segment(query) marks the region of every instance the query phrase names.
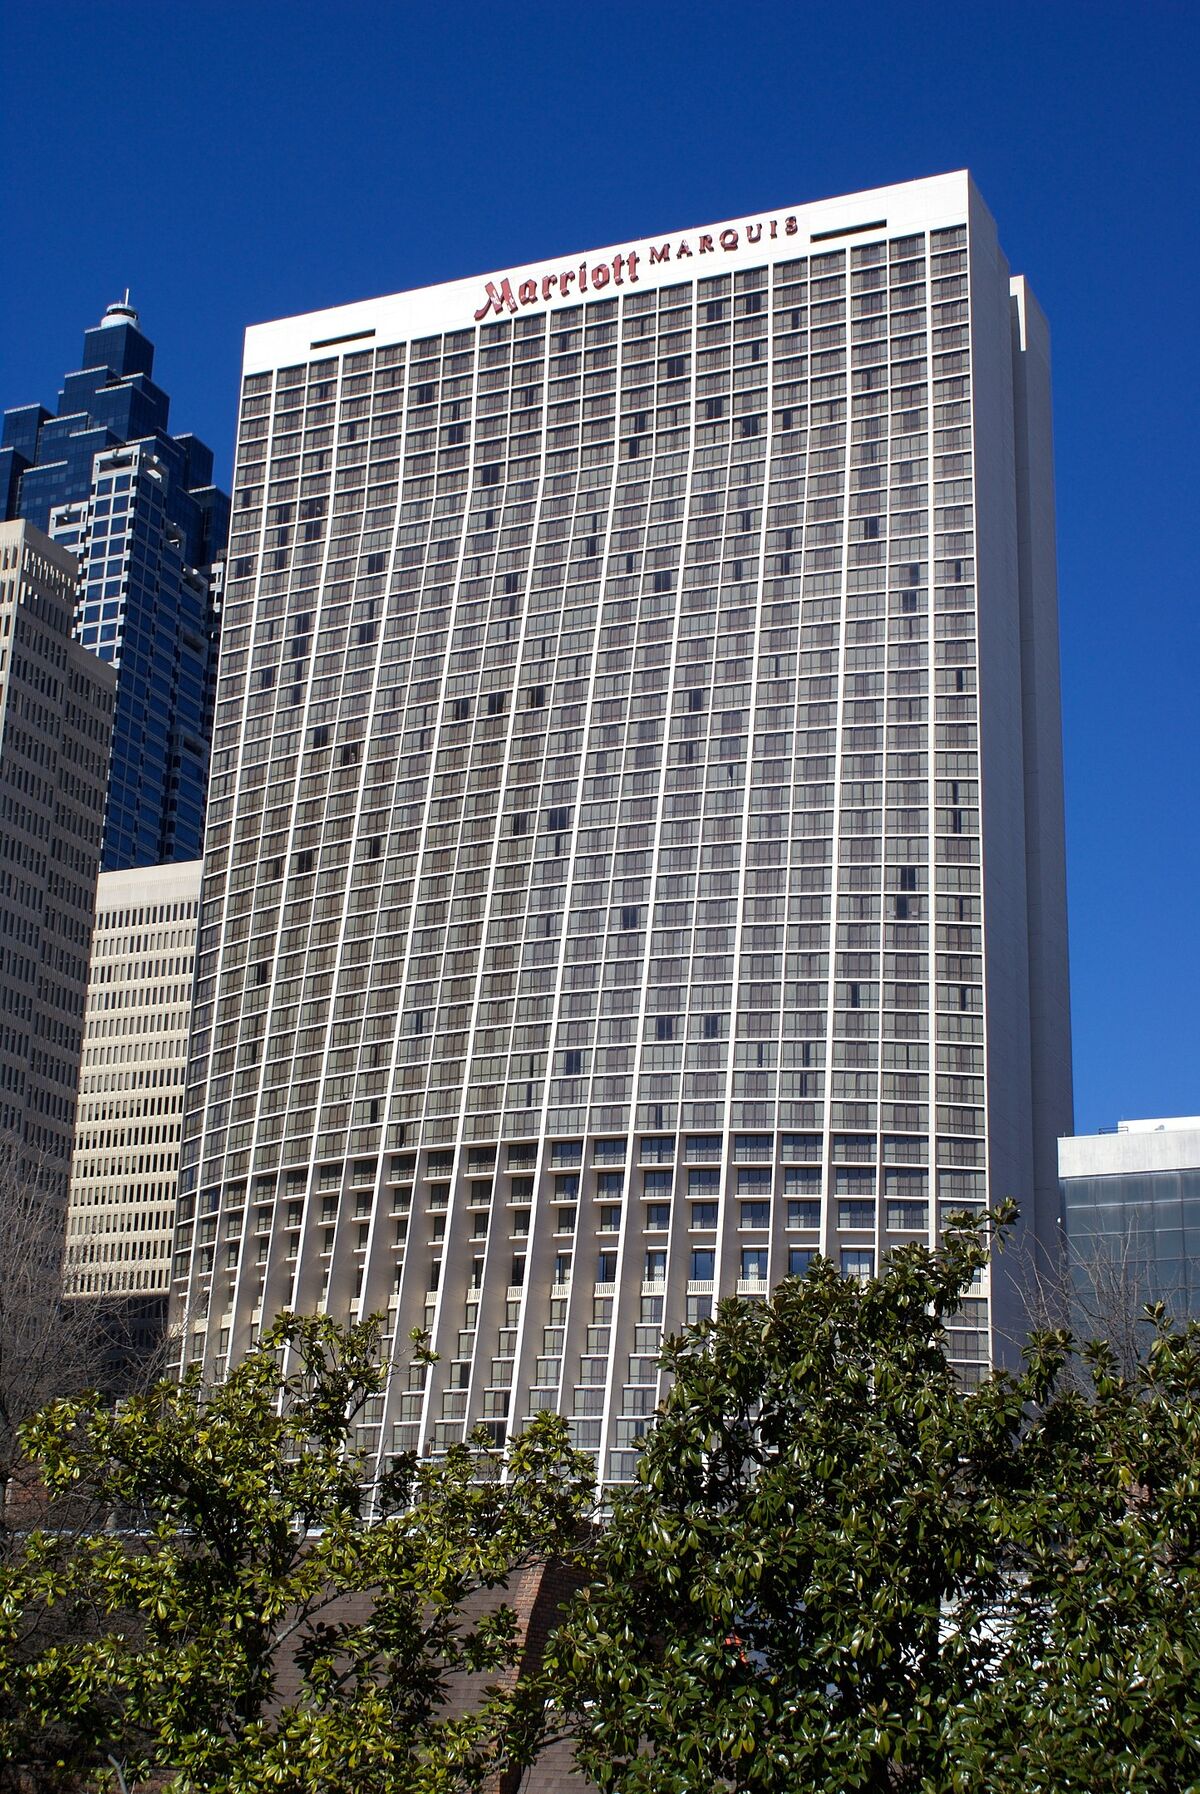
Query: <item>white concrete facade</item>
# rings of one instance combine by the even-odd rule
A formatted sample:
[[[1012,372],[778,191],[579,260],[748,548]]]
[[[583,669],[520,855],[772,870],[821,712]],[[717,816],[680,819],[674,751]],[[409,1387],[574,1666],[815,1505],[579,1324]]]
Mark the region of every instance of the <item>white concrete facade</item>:
[[[724,1293],[758,1294],[823,1250],[849,1275],[866,1275],[902,1240],[936,1240],[945,1213],[1017,1195],[1031,1231],[1052,1239],[1058,1204],[1054,1143],[1071,1115],[1047,337],[1024,281],[1013,281],[970,177],[957,173],[255,327],[247,338],[216,724],[173,1298],[184,1357],[219,1373],[280,1307],[386,1313],[392,1340],[423,1326],[441,1357],[430,1375],[401,1372],[363,1429],[369,1448],[441,1450],[478,1421],[499,1441],[540,1407],[561,1406],[606,1480],[624,1480],[658,1394],[657,1343]],[[974,1291],[953,1338],[964,1376],[977,1375],[1021,1322],[1003,1260]]]
[[[1058,1143],[1059,1176],[1064,1180],[1085,1177],[1117,1177],[1135,1173],[1200,1169],[1200,1116],[1121,1122],[1115,1130],[1092,1135],[1063,1137]]]

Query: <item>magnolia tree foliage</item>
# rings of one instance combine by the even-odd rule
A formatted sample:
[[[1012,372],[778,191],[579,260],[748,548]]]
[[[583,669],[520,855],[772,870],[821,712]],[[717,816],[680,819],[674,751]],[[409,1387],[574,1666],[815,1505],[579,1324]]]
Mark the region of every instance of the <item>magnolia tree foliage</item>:
[[[516,1441],[504,1465],[480,1446],[457,1446],[436,1462],[403,1459],[374,1487],[351,1445],[356,1415],[385,1382],[375,1321],[341,1328],[329,1319],[284,1317],[218,1389],[205,1392],[193,1371],[110,1412],[93,1399],[56,1402],[24,1429],[24,1445],[62,1505],[81,1495],[112,1510],[110,1526],[81,1538],[56,1525],[27,1534],[0,1572],[0,1759],[42,1787],[167,1787],[180,1790],[447,1793],[480,1787],[498,1767],[531,1752],[541,1712],[510,1671],[519,1651],[516,1615],[497,1595],[522,1567],[571,1548],[590,1503],[589,1464],[569,1449],[564,1422],[544,1415]]]
[[[56,1403],[23,1432],[62,1514],[109,1512],[109,1525],[80,1532],[63,1523],[22,1535],[0,1572],[0,1764],[21,1765],[21,1787],[459,1794],[533,1758],[548,1732],[574,1735],[580,1767],[605,1794],[979,1794],[1200,1794],[1200,1332],[1148,1313],[1149,1348],[1123,1373],[1112,1352],[1051,1331],[1033,1337],[1019,1370],[962,1393],[946,1361],[944,1328],[987,1256],[989,1224],[961,1227],[938,1252],[906,1247],[872,1283],[845,1282],[823,1261],[762,1304],[731,1302],[665,1351],[673,1384],[630,1489],[588,1545],[589,1465],[569,1449],[563,1421],[540,1416],[507,1457],[464,1446],[436,1462],[405,1461],[375,1490],[349,1444],[363,1403],[383,1386],[376,1327],[287,1318],[217,1391],[165,1384],[112,1415],[90,1400]],[[495,1596],[519,1568],[552,1556],[573,1556],[588,1580],[536,1674],[517,1674],[517,1619]]]
[[[1019,1370],[962,1393],[946,1360],[944,1327],[986,1259],[990,1223],[960,1228],[939,1251],[904,1247],[873,1282],[845,1281],[824,1261],[761,1304],[732,1301],[665,1352],[674,1386],[598,1548],[591,1581],[552,1642],[547,1690],[577,1742],[577,1761],[605,1794],[801,1794],[805,1792],[1091,1794],[1200,1789],[1200,1329],[1176,1330],[1154,1310],[1145,1362],[1123,1378],[1105,1347],[1083,1348],[1087,1390],[1070,1374],[1075,1347],[1063,1331],[1033,1337]]]

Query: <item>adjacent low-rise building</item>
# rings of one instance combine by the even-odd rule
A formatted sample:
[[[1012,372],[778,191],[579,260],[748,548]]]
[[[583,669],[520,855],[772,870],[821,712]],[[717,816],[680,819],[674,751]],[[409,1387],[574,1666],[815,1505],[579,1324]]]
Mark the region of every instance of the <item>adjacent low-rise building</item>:
[[[1200,1318],[1200,1116],[1122,1121],[1115,1130],[1059,1140],[1059,1166],[1065,1227],[1075,1274],[1119,1281],[1133,1303],[1162,1299],[1175,1315]]]

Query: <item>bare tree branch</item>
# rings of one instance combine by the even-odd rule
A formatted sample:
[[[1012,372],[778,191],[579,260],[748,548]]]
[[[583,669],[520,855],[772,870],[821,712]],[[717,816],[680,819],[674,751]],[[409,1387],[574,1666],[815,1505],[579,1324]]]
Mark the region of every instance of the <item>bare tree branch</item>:
[[[1079,1341],[1101,1340],[1112,1349],[1118,1372],[1128,1379],[1144,1359],[1155,1334],[1145,1315],[1148,1304],[1162,1300],[1170,1313],[1184,1313],[1183,1290],[1165,1288],[1151,1270],[1154,1260],[1152,1245],[1133,1220],[1124,1230],[1110,1234],[1065,1238],[1055,1266],[1050,1267],[1026,1248],[1017,1248],[1014,1255],[1025,1294],[1028,1322],[1033,1329],[1067,1328]],[[1085,1365],[1075,1362],[1070,1376],[1082,1387],[1092,1388]]]

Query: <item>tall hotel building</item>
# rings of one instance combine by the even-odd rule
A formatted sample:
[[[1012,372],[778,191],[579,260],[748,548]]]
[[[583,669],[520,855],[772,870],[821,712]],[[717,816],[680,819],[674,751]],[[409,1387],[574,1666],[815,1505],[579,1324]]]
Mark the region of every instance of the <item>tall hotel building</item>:
[[[607,1480],[625,1479],[657,1399],[659,1339],[729,1291],[755,1295],[823,1250],[850,1276],[865,1276],[897,1242],[935,1239],[944,1213],[1015,1194],[1031,1231],[1049,1237],[1057,1214],[1056,1138],[1071,1122],[1048,344],[1045,323],[967,175],[958,173],[254,327],[247,335],[174,1267],[181,1354],[219,1374],[280,1308],[386,1314],[398,1365],[360,1443],[438,1452],[479,1422],[499,1441],[539,1408],[561,1408]],[[952,1337],[968,1378],[997,1353],[1017,1317],[1007,1255],[980,1279]],[[410,1372],[405,1335],[427,1328],[439,1361]]]

